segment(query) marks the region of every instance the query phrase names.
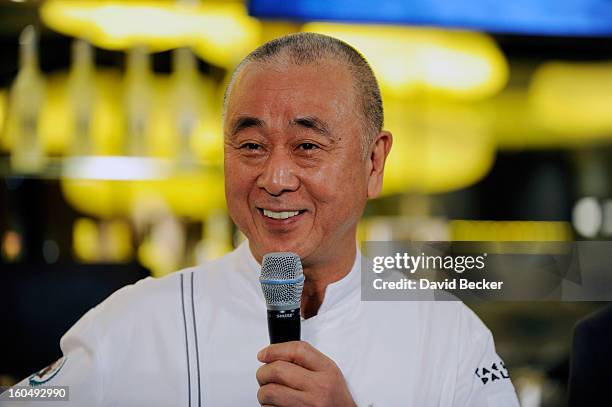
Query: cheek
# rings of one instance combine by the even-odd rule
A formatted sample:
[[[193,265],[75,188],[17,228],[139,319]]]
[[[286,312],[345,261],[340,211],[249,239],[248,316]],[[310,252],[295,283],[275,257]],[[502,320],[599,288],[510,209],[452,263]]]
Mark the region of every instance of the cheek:
[[[233,177],[232,180],[226,180],[226,198],[228,202],[228,207],[241,208],[248,205],[248,199],[250,191],[249,183],[243,178],[237,177]]]
[[[225,179],[226,185],[229,185],[229,189],[236,190],[244,189],[244,187],[250,179],[255,170],[242,162],[240,157],[235,153],[231,154],[227,153],[225,154],[224,169]]]
[[[305,183],[311,195],[318,204],[327,205],[337,214],[344,213],[349,213],[355,210],[355,207],[361,207],[366,196],[366,183],[362,168],[352,163],[349,166],[347,162],[337,162],[312,172],[304,178],[308,180]]]
[[[252,177],[249,172],[244,170],[240,164],[237,163],[225,164],[225,192],[227,205],[231,212],[238,210],[244,211],[246,206],[248,210],[248,196],[254,181],[251,179]]]
[[[251,228],[252,218],[248,201],[249,190],[247,186],[240,177],[234,177],[226,175],[226,186],[225,188],[226,204],[229,216],[239,229],[248,236]]]
[[[310,169],[300,174],[301,182],[314,202],[317,205],[332,203],[337,197],[338,181],[338,176],[342,176],[334,169],[327,167],[321,167],[314,169]]]

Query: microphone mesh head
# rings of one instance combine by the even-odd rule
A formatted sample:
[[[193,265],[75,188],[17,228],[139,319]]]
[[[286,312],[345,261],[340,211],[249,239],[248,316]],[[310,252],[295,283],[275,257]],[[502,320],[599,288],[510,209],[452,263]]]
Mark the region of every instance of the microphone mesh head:
[[[300,307],[302,293],[304,282],[304,278],[300,259],[297,254],[289,252],[277,252],[265,254],[263,258],[260,279],[262,290],[267,304],[267,308],[271,310],[286,310],[295,309]]]

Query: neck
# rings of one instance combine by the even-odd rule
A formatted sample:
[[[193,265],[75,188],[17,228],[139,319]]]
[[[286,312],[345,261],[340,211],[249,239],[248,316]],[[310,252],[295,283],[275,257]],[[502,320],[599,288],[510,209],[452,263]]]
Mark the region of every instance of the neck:
[[[355,260],[356,252],[356,248],[354,240],[346,247],[336,248],[330,258],[323,261],[303,264],[303,270],[306,278],[301,300],[301,312],[303,317],[307,319],[317,314],[325,296],[327,286],[342,279],[350,272]],[[342,252],[342,255],[337,255]]]

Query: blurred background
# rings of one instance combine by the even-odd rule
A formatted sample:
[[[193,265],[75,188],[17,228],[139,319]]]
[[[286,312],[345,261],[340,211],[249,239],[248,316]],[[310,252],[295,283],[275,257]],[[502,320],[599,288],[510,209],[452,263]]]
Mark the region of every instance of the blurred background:
[[[140,1],[0,0],[0,385],[10,385],[61,356],[57,340],[83,313],[120,287],[149,275],[160,276],[226,253],[243,239],[228,217],[223,194],[221,110],[223,92],[233,68],[253,47],[290,32],[313,31],[340,37],[362,52],[375,70],[384,96],[385,127],[394,133],[394,146],[387,166],[383,196],[369,204],[358,234],[361,240],[550,241],[609,240],[612,235],[612,4],[603,0],[495,2],[491,0],[449,1],[366,0],[290,1]],[[557,302],[505,303],[471,305],[494,333],[499,354],[505,359],[524,407],[565,405],[572,327],[578,319],[606,304]]]

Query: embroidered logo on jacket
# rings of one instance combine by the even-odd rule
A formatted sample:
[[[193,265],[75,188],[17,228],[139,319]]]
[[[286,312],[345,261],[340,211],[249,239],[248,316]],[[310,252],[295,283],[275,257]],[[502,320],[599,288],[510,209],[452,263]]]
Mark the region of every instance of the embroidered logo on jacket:
[[[32,386],[37,386],[45,383],[52,379],[61,369],[65,363],[67,357],[62,357],[56,361],[45,368],[41,369],[39,372],[32,374],[29,378],[29,384]]]
[[[475,370],[475,375],[485,384],[489,382],[493,382],[499,380],[505,379],[509,379],[509,375],[507,370],[504,365],[503,361],[500,360],[499,362],[493,364],[489,367],[480,367]]]

